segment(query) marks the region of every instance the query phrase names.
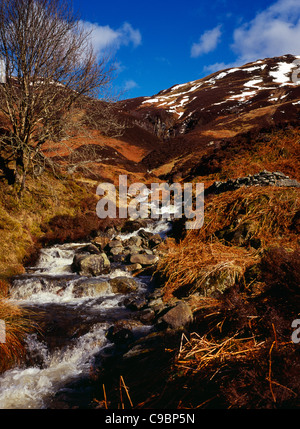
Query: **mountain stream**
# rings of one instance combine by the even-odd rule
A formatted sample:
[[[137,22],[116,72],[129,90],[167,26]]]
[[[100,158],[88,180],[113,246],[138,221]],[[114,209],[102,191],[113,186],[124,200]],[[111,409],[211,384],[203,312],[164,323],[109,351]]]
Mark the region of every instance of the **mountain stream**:
[[[74,405],[77,397],[81,403],[85,395],[89,398],[88,383],[83,387],[78,380],[87,379],[96,356],[112,345],[105,335],[108,328],[116,321],[130,317],[130,311],[123,304],[125,295],[112,293],[110,290],[91,296],[78,297],[74,292],[78,284],[87,279],[72,272],[71,266],[75,252],[86,244],[82,243],[71,243],[42,249],[36,266],[27,269],[25,274],[16,278],[13,283],[9,300],[21,307],[32,310],[42,322],[43,331],[42,335],[34,334],[28,335],[26,339],[26,362],[21,366],[13,368],[0,375],[0,409],[36,409],[59,408],[63,405],[54,399],[59,395],[64,397],[68,407]],[[110,273],[100,277],[105,282],[115,277],[122,276],[133,277],[121,264],[112,264]],[[170,228],[168,221],[160,220],[145,230],[165,236]],[[138,283],[138,293],[143,293],[151,287],[151,277],[138,276],[134,278]],[[135,328],[135,335],[139,337],[151,330],[151,325],[143,325]],[[126,240],[136,233],[119,235],[121,240]]]

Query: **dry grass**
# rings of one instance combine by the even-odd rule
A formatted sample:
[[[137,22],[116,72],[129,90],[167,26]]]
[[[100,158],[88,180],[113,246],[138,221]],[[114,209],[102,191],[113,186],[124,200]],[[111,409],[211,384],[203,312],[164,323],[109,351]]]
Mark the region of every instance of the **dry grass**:
[[[87,184],[76,184],[76,182],[65,180],[58,180],[50,175],[46,174],[40,178],[28,178],[27,183],[27,188],[21,201],[16,196],[14,190],[3,182],[1,183],[0,194],[0,278],[9,278],[14,275],[24,272],[23,264],[24,258],[28,257],[34,248],[38,246],[38,241],[44,234],[41,227],[49,222],[54,216],[63,215],[74,216],[84,210],[83,204],[83,200],[93,195],[92,187]]]
[[[214,165],[213,170],[218,169],[217,173],[213,175],[213,180],[226,180],[228,177],[233,179],[246,176],[249,174],[255,174],[265,169],[269,171],[280,171],[294,179],[300,180],[300,130],[297,128],[286,130],[273,130],[262,134],[249,140],[247,136],[238,138],[234,144],[230,144],[223,149],[214,153],[211,161],[211,166]]]
[[[27,334],[33,331],[36,327],[33,322],[30,321],[30,314],[26,311],[11,303],[4,299],[0,299],[0,320],[4,322],[5,330],[5,342],[0,342],[0,373],[8,369],[14,365],[21,362],[25,355],[24,338]]]
[[[256,256],[244,249],[236,247],[228,247],[217,241],[217,242],[207,244],[202,242],[196,237],[189,233],[186,238],[178,244],[173,243],[169,245],[167,256],[159,261],[157,269],[167,279],[164,285],[165,299],[171,298],[173,292],[189,284],[189,294],[199,291],[205,295],[209,295],[211,291],[210,288],[213,285],[221,290],[233,285],[237,279],[241,278],[247,267],[253,264],[256,260]]]
[[[253,226],[252,235],[263,240],[267,244],[270,240],[275,238],[279,239],[285,234],[291,235],[290,226],[293,218],[300,208],[300,193],[299,189],[291,189],[271,187],[265,188],[251,187],[253,188],[242,188],[236,191],[229,193],[225,193],[217,196],[207,203],[206,208],[206,222],[204,228],[200,233],[201,235],[205,234],[206,237],[227,226],[233,226],[236,230],[240,225],[250,222]]]
[[[299,189],[270,188],[243,188],[236,191],[215,196],[206,202],[204,227],[198,231],[189,231],[178,244],[173,240],[166,241],[166,256],[159,261],[158,271],[166,280],[164,288],[166,300],[176,291],[187,286],[189,293],[199,291],[204,295],[212,292],[211,287],[214,283],[216,289],[221,292],[226,288],[242,278],[247,268],[259,262],[262,255],[270,247],[282,247],[293,250],[298,244],[298,232],[292,230],[293,218],[300,209]],[[252,247],[253,240],[259,243],[260,246]]]
[[[224,339],[219,342],[210,339],[206,336],[201,336],[195,332],[193,332],[188,339],[184,333],[182,336],[181,344],[178,356],[176,360],[176,364],[178,367],[183,368],[197,372],[213,364],[217,366],[219,370],[223,364],[232,359],[237,359],[247,354],[256,352],[265,343],[263,342],[257,343],[254,337],[246,338],[236,338],[237,335]]]
[[[130,395],[128,386],[125,383],[124,379],[122,375],[120,375],[119,382],[119,399],[117,408],[119,409],[123,409],[123,410],[127,408],[133,409],[134,407],[132,400]],[[95,398],[92,400],[97,404],[96,408],[99,409],[103,409],[103,408],[107,409],[111,408],[111,402],[108,400],[106,391],[105,384],[102,385],[103,393],[103,400],[99,400]]]

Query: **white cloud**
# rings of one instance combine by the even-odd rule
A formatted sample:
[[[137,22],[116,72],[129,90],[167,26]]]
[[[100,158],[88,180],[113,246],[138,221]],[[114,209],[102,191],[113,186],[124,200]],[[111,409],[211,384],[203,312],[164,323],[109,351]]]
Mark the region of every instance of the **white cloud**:
[[[140,45],[142,41],[142,37],[140,31],[138,30],[133,29],[133,28],[130,23],[125,22],[122,27],[118,30],[120,37],[122,38],[120,42],[123,44],[127,45],[131,43],[132,43],[134,47],[136,47]]]
[[[133,80],[128,80],[125,82],[124,89],[125,91],[129,91],[130,90],[138,87],[138,84]]]
[[[238,55],[238,61],[240,64],[256,60],[260,58],[279,56],[286,54],[300,54],[300,4],[299,0],[278,0],[268,8],[257,14],[253,20],[242,25],[234,31],[234,42],[232,46],[233,51]]]
[[[234,41],[231,48],[236,55],[236,59],[230,63],[221,62],[205,66],[203,71],[212,73],[224,69],[241,66],[247,63],[261,59],[289,54],[300,55],[300,0],[278,0],[266,9],[258,13],[253,20],[243,24],[234,31],[233,36]]]
[[[101,52],[107,49],[111,49],[118,50],[122,46],[127,46],[131,45],[136,48],[138,46],[142,43],[142,37],[140,32],[138,29],[134,29],[130,23],[126,22],[119,28],[115,30],[108,25],[102,26],[97,23],[93,23],[86,21],[82,21],[82,25],[87,31],[91,31],[91,40],[94,47],[97,52]]]
[[[212,29],[213,30],[208,30],[204,33],[201,36],[198,43],[194,43],[192,46],[191,51],[191,57],[195,58],[198,57],[203,54],[208,53],[214,50],[217,46],[220,40],[221,36],[221,27],[219,24],[218,26]]]

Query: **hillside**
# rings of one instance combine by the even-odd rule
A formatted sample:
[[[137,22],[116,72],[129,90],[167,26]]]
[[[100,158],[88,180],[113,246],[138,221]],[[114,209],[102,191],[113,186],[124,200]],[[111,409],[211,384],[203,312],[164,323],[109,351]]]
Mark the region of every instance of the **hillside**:
[[[189,169],[196,166],[203,156],[217,151],[226,142],[236,141],[241,136],[252,134],[256,135],[263,130],[277,129],[285,125],[296,125],[299,119],[300,99],[300,87],[292,79],[293,72],[297,70],[297,57],[287,55],[282,57],[266,59],[214,73],[205,78],[184,84],[176,85],[153,96],[124,101],[120,106],[130,114],[143,130],[149,132],[158,139],[153,140],[153,146],[154,150],[143,159],[142,163],[155,174],[167,174],[170,178],[177,175],[186,176]]]
[[[49,143],[44,152],[49,157],[61,157],[60,162],[69,163],[69,158],[63,154],[67,147],[72,148],[72,160],[79,161],[75,172],[97,181],[115,181],[119,174],[128,174],[133,180],[146,181],[150,179],[175,180],[186,179],[196,175],[208,176],[221,170],[217,166],[242,150],[244,159],[248,150],[260,152],[266,150],[265,143],[269,142],[287,128],[297,130],[300,110],[300,86],[296,83],[299,57],[288,55],[281,57],[264,59],[238,67],[219,71],[199,80],[173,86],[160,92],[152,97],[141,97],[117,102],[113,107],[114,121],[120,125],[120,131],[105,133],[101,132],[102,123],[110,121],[93,114],[93,108],[80,111],[74,119],[93,116],[93,121],[89,121],[70,138],[62,143]],[[270,168],[266,165],[248,166],[247,171],[237,171],[234,167],[227,172],[222,172],[224,178],[236,174],[254,174],[259,172],[259,168]],[[296,169],[285,165],[282,172],[299,178]],[[294,152],[289,155],[284,154],[285,149],[281,146],[282,154],[278,157],[295,158]],[[84,168],[80,166],[80,160],[84,160]],[[261,164],[267,163],[265,156]]]
[[[15,364],[37,365],[31,389],[39,397],[39,374],[45,372],[45,380],[40,387],[50,388],[48,408],[120,408],[128,398],[131,408],[183,409],[252,408],[299,408],[299,344],[291,341],[291,323],[299,319],[300,145],[300,86],[293,82],[300,57],[286,56],[266,59],[214,73],[202,79],[172,86],[151,97],[141,97],[118,102],[111,107],[117,132],[104,132],[101,128],[104,119],[94,114],[92,104],[79,109],[73,120],[79,131],[64,141],[48,142],[43,154],[63,167],[56,176],[49,167],[40,175],[29,174],[23,196],[19,200],[13,187],[1,176],[0,233],[0,318],[6,321],[10,334],[8,347],[0,345],[1,373]],[[205,224],[200,230],[186,231],[183,219],[174,220],[167,237],[143,230],[148,223],[99,219],[96,214],[96,187],[103,181],[118,183],[120,173],[128,175],[128,182],[200,182],[205,184]],[[110,269],[122,269],[125,294],[103,295],[95,271],[89,271],[86,280],[76,265],[101,256],[109,258]],[[64,369],[69,368],[69,346],[79,339],[75,355],[94,350],[102,337],[112,341],[107,350],[101,349],[91,362],[82,357],[87,373],[62,382],[59,368],[57,390],[50,384],[59,355],[65,364]],[[76,249],[67,275],[79,281],[76,295],[61,271],[52,278],[51,265],[55,259],[59,270],[73,245]],[[11,288],[14,277],[29,297],[26,305],[21,309],[9,300],[12,291],[18,295],[18,286]],[[28,358],[24,337],[33,330],[43,343]],[[126,281],[142,281],[148,274],[151,279],[151,293],[128,288]],[[34,265],[41,249],[46,251],[39,272]],[[95,320],[106,323],[99,333],[90,331]],[[102,271],[109,280],[105,287],[110,288],[114,271]],[[62,346],[61,353],[50,359],[55,345]],[[8,371],[6,385],[13,390],[15,386]],[[51,345],[43,357],[45,341]],[[45,307],[39,307],[40,301],[46,297]],[[109,307],[116,297],[117,307]],[[136,328],[141,329],[140,337],[135,335]],[[39,313],[27,313],[27,307]],[[126,393],[122,396],[121,379]],[[84,342],[92,332],[89,343]],[[22,372],[22,365],[15,370]]]

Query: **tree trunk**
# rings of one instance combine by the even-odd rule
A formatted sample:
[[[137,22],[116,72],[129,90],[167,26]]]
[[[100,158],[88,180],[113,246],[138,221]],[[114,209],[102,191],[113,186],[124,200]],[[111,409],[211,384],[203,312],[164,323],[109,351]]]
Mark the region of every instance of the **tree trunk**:
[[[26,157],[23,151],[18,156],[16,160],[15,181],[15,186],[17,190],[19,198],[20,197],[21,198],[25,189],[26,177],[28,166],[26,161]]]
[[[0,156],[0,168],[3,172],[4,176],[8,183],[8,185],[14,185],[15,183],[15,169],[10,168],[9,164],[8,164],[7,160],[6,160]]]

